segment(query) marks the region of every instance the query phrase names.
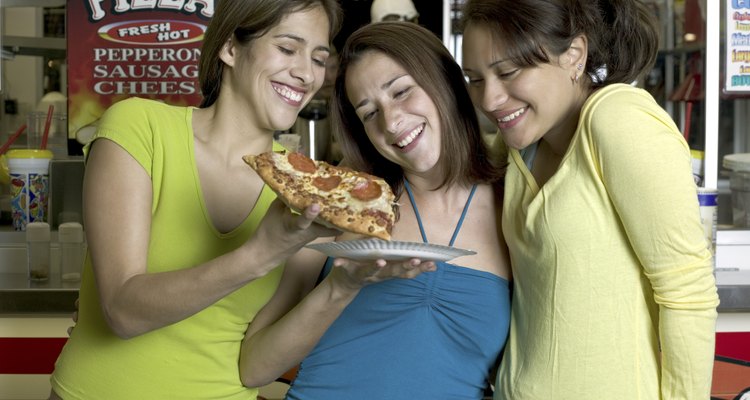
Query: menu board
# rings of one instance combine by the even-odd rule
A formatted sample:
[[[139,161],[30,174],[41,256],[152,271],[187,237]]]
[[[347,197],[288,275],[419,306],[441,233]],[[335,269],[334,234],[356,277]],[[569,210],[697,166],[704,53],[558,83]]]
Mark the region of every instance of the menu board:
[[[139,97],[155,99],[176,105],[199,105],[201,98],[198,82],[198,65],[202,40],[208,23],[214,12],[214,0],[67,0],[68,96],[69,138],[90,138],[102,113],[112,104],[129,97]]]
[[[750,0],[728,0],[726,3],[726,50],[724,91],[728,93],[750,93]]]

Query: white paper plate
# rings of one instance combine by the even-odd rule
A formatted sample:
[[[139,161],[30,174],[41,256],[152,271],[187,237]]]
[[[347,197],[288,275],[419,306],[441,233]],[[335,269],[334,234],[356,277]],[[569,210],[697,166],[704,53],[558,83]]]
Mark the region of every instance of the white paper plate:
[[[355,260],[373,260],[377,259],[392,260],[403,260],[413,258],[418,258],[424,261],[447,261],[457,257],[476,254],[475,251],[446,246],[416,242],[394,241],[387,241],[379,239],[368,239],[364,240],[356,240],[310,244],[305,247],[319,251],[331,257],[344,258]]]

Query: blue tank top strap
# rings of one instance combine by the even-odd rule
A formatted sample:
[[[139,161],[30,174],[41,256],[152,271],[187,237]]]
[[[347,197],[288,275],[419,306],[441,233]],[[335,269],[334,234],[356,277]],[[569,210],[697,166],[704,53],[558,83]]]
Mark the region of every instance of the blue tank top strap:
[[[424,243],[429,243],[422,223],[421,218],[408,181],[404,178],[404,185],[411,203],[414,210],[420,231],[422,238]]]
[[[472,188],[459,220],[449,243],[449,246],[453,246],[464,220],[476,190],[477,186],[475,183]],[[408,181],[404,180],[404,184],[409,198],[415,212],[415,214],[424,243],[429,243],[423,226],[419,212],[410,187]],[[316,284],[321,282],[328,274],[332,268],[334,257],[327,257],[324,265],[318,277]]]
[[[332,268],[333,264],[334,258],[329,256],[330,257],[327,257],[324,265],[320,272],[316,282],[316,286],[321,283],[330,272]]]
[[[420,215],[409,184],[407,180],[404,180],[404,185],[416,216],[421,235],[424,243],[429,243],[421,219]],[[449,243],[449,246],[453,246],[468,210],[474,194],[478,185],[474,184],[472,187],[470,194],[464,207],[462,213]]]
[[[472,186],[470,194],[464,207],[462,213],[449,243],[449,246],[453,246],[461,227],[468,210],[473,197],[477,188],[477,184]]]

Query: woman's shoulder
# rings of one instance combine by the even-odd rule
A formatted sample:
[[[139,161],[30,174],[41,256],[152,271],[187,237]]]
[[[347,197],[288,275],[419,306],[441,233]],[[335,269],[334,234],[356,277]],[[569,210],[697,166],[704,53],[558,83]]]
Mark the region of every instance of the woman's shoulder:
[[[638,119],[659,117],[658,119],[668,118],[665,111],[648,91],[628,84],[611,84],[595,91],[586,101],[581,112],[581,118],[584,124],[594,124],[598,122],[609,124],[615,119],[619,121],[634,121]]]
[[[620,111],[625,111],[621,108],[631,105],[638,105],[642,107],[660,107],[651,94],[645,90],[634,86],[622,83],[616,83],[598,89],[591,94],[584,105],[582,113],[586,113],[586,111],[597,109],[620,109]]]
[[[640,88],[625,84],[613,84],[596,91],[588,100],[581,113],[580,134],[589,138],[590,142],[595,144],[597,151],[610,150],[620,152],[623,148],[631,146],[636,143],[645,144],[666,134],[676,138],[681,137],[679,130],[671,117],[649,92]]]
[[[169,104],[159,100],[137,97],[130,97],[117,102],[110,106],[107,111],[110,113],[129,113],[158,114],[166,112],[172,112],[184,110],[187,107]]]
[[[605,107],[615,107],[624,105],[630,103],[652,103],[656,104],[652,95],[645,90],[628,84],[611,84],[594,91],[588,98],[584,106],[584,110],[588,108]]]
[[[147,128],[157,126],[162,126],[172,124],[182,124],[188,114],[188,107],[168,104],[161,101],[143,98],[132,97],[117,102],[113,104],[104,112],[99,123],[99,127],[106,127],[118,130],[125,127],[131,127],[128,129]]]
[[[494,213],[499,218],[501,214],[504,191],[504,184],[503,180],[496,181],[485,183],[477,183],[471,203],[471,205],[481,207],[483,213]]]

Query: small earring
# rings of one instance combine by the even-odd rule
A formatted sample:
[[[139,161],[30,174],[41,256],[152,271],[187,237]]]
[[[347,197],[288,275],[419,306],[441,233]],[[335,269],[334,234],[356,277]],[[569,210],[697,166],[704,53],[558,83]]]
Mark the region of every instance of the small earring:
[[[577,84],[578,83],[580,78],[580,74],[576,73],[575,73],[573,77],[571,77],[571,80],[573,84]],[[577,70],[580,71],[584,70],[583,69],[583,64],[578,64],[577,66]]]

